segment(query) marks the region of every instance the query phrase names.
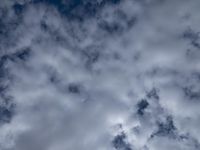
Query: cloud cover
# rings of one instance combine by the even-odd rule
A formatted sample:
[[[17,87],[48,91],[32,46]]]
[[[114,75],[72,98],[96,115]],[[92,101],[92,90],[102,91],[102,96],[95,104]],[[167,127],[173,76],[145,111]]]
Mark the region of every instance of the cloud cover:
[[[102,0],[96,1],[84,0],[64,0],[60,1],[48,0],[17,1],[11,0],[3,0],[0,5],[0,42],[1,46],[0,77],[1,93],[0,120],[0,149],[5,150],[90,150],[165,150],[169,149],[176,150],[200,150],[200,130],[199,126],[200,120],[200,113],[199,109],[200,101],[200,67],[199,57],[200,53],[199,32],[199,9],[200,2],[196,0],[176,0],[172,1],[162,0],[123,0]]]

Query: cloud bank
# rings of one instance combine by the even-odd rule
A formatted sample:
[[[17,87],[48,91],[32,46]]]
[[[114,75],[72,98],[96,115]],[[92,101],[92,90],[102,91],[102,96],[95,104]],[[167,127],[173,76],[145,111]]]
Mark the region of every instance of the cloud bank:
[[[162,0],[99,0],[95,1],[89,0],[2,0],[0,4],[0,137],[0,150],[93,150],[192,150],[200,150],[200,113],[199,109],[200,103],[200,63],[199,59],[200,55],[199,15],[200,0],[176,0],[172,1]]]

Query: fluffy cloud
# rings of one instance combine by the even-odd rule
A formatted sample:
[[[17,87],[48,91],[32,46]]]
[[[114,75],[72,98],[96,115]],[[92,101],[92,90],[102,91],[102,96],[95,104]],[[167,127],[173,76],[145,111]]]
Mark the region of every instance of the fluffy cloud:
[[[117,1],[113,0],[105,1],[65,1],[57,2],[52,0],[13,1],[2,1],[0,13],[1,18],[0,27],[1,50],[0,73],[1,94],[0,119],[0,149],[5,150],[66,150],[86,150],[90,149],[103,150],[113,149],[120,150],[165,150],[169,149],[176,150],[199,150],[200,131],[198,127],[200,120],[199,101],[200,83],[199,68],[199,21],[198,10],[200,2],[194,0],[190,1],[184,0],[167,1],[163,0],[137,0]]]

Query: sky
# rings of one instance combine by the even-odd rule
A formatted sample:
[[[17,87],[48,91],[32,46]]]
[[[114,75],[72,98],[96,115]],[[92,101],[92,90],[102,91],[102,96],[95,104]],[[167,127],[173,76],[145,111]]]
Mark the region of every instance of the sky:
[[[200,150],[200,37],[200,0],[195,0],[0,0],[0,150],[170,150]]]

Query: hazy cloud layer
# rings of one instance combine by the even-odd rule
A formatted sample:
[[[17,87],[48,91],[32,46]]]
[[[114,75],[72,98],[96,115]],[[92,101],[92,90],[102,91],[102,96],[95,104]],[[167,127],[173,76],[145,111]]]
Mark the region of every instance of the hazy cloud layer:
[[[199,109],[200,103],[200,34],[200,10],[200,1],[196,0],[107,0],[59,0],[1,0],[0,5],[0,150],[119,150],[200,150],[200,113]]]

